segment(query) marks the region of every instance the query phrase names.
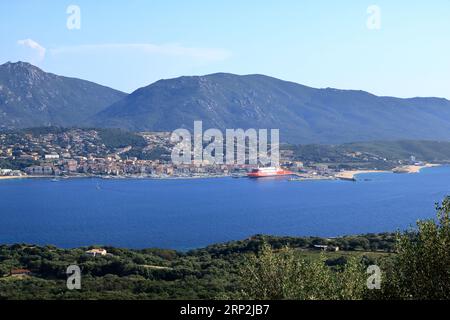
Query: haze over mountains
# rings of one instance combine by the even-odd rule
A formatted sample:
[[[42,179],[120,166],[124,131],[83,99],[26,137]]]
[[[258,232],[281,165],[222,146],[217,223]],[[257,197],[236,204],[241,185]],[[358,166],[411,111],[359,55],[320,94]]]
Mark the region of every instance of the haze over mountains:
[[[450,140],[450,101],[438,98],[420,98],[404,99],[389,97],[379,97],[363,91],[328,89],[317,89],[261,75],[249,75],[243,76],[221,73],[204,76],[184,77],[159,81],[127,95],[118,91],[85,81],[52,75],[28,64],[20,63],[0,65],[0,127],[26,127],[42,125],[116,127],[134,131],[169,131],[179,128],[192,128],[194,120],[203,120],[204,129],[213,127],[221,129],[232,128],[279,128],[282,141],[297,143],[338,143],[358,141],[415,139],[420,140]]]

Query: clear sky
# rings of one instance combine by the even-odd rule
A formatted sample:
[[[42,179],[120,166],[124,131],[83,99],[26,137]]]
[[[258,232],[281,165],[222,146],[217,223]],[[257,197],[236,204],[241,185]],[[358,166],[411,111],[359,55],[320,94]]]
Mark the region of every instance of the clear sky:
[[[43,0],[0,1],[0,63],[21,60],[29,61],[49,72],[89,80],[128,92],[163,78],[224,72],[243,74],[260,73],[316,87],[329,87],[366,90],[379,95],[390,95],[402,97],[435,96],[450,98],[450,0],[419,1],[349,0],[338,1],[322,0],[145,0],[77,0],[65,1]],[[77,5],[80,10],[80,20],[71,10],[68,15],[67,10],[70,5]],[[379,19],[376,11],[367,9],[374,4],[380,11]]]

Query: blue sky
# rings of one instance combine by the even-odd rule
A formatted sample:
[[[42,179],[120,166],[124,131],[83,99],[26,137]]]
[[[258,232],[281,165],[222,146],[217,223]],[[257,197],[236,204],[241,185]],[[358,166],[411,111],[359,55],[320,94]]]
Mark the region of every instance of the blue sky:
[[[316,87],[330,87],[365,90],[380,95],[390,95],[402,97],[425,96],[450,97],[450,0],[434,0],[429,2],[344,0],[340,1],[318,0],[313,1],[291,0],[270,1],[258,0],[168,0],[88,1],[18,0],[0,2],[0,62],[23,60],[31,62],[50,72],[89,80],[128,92],[163,78],[169,78],[185,75],[199,75],[217,72],[229,72],[239,74],[260,73]],[[77,5],[80,9],[80,29],[67,29],[68,5]],[[375,4],[381,11],[380,29],[368,29],[367,22],[369,16],[366,9]]]

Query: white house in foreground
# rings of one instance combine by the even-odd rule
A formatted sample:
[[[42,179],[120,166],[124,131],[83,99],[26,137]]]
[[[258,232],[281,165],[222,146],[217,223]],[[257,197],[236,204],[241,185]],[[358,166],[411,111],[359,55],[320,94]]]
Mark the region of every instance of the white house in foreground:
[[[105,249],[93,249],[89,250],[85,252],[86,254],[94,257],[99,256],[104,256],[108,253],[107,252]]]

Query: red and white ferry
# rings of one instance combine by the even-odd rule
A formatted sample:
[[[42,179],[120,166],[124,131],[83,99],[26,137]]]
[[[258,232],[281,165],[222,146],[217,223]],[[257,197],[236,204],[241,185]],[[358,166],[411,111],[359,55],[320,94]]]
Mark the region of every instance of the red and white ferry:
[[[265,177],[284,176],[290,175],[294,174],[290,171],[285,170],[277,167],[265,167],[261,168],[254,169],[249,173],[247,175],[248,177],[253,178],[261,178]]]

